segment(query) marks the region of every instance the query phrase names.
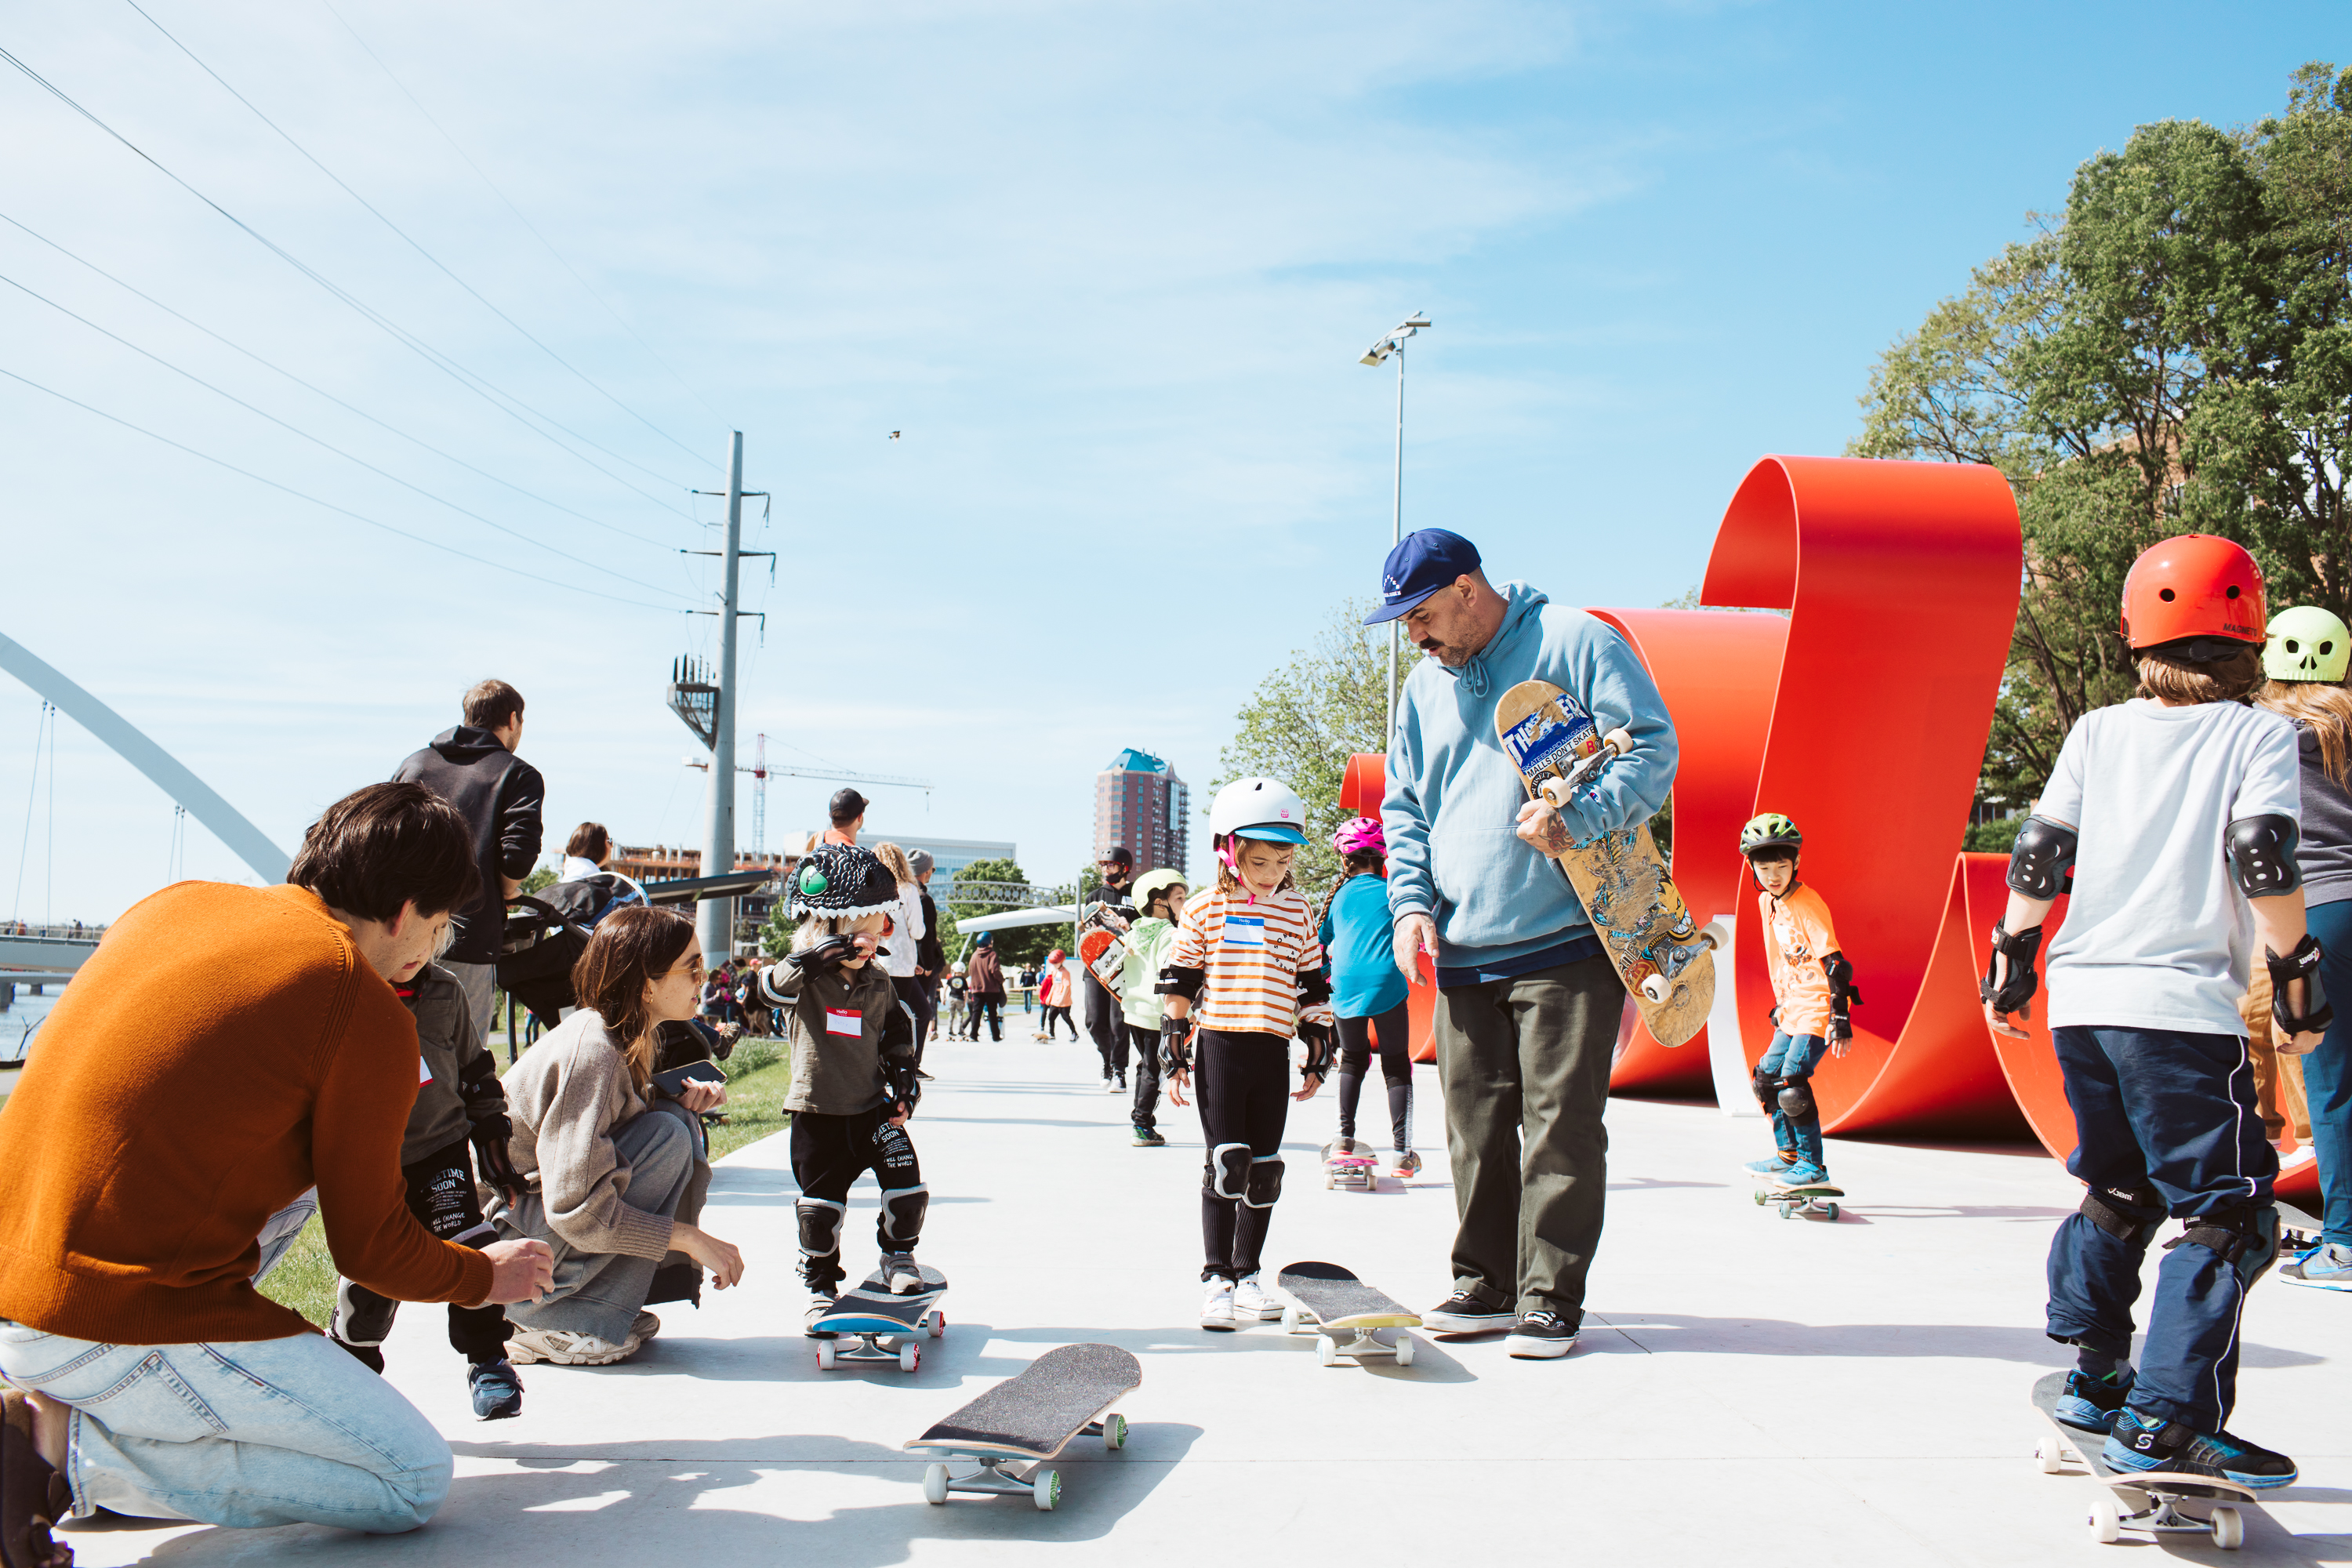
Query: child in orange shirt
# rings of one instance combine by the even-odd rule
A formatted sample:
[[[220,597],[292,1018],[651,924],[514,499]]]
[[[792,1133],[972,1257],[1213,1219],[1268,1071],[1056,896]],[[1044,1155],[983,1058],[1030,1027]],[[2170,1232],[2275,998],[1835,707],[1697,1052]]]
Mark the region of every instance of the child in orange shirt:
[[[1773,1121],[1777,1155],[1746,1167],[1788,1185],[1828,1184],[1820,1120],[1808,1081],[1825,1053],[1843,1058],[1852,1038],[1849,1006],[1862,1001],[1849,964],[1839,948],[1829,910],[1819,893],[1797,879],[1801,832],[1787,816],[1769,812],[1751,820],[1741,831],[1740,847],[1759,887],[1759,906],[1775,997],[1773,1039],[1756,1067],[1752,1082],[1758,1100]]]

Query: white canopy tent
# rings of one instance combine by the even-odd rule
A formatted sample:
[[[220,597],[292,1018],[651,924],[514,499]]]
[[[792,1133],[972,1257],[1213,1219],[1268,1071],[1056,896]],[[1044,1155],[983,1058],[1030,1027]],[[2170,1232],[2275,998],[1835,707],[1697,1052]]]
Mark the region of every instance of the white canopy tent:
[[[955,929],[958,935],[975,935],[982,932],[1053,924],[1075,924],[1078,910],[1073,906],[1054,905],[966,918],[955,921]]]

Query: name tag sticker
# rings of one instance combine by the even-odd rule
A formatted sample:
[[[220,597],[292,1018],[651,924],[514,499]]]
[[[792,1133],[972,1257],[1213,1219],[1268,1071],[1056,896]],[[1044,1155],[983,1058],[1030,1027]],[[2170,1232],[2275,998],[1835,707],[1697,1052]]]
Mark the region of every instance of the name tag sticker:
[[[1265,944],[1265,919],[1262,916],[1229,916],[1223,924],[1223,942],[1229,946],[1263,948]]]
[[[863,1035],[863,1014],[858,1010],[826,1008],[826,1026],[828,1035],[857,1037]]]
[[[420,1077],[418,1081],[420,1085],[428,1084],[434,1081],[434,1074],[428,1062],[420,1056]]]

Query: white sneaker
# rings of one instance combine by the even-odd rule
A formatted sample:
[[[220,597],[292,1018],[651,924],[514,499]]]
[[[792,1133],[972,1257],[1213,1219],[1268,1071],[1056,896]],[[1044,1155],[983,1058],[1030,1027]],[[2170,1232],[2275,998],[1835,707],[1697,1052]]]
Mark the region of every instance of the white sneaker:
[[[1265,1290],[1260,1274],[1253,1273],[1238,1281],[1234,1289],[1233,1315],[1238,1322],[1262,1321],[1279,1318],[1283,1310]]]
[[[617,1345],[592,1334],[569,1331],[549,1331],[517,1327],[508,1341],[508,1360],[522,1365],[543,1362],[558,1365],[608,1365],[624,1360],[642,1347],[644,1337],[633,1331],[626,1342]]]
[[[1213,1277],[1207,1282],[1199,1322],[1203,1329],[1214,1331],[1233,1331],[1236,1327],[1234,1310],[1235,1285],[1232,1280]]]

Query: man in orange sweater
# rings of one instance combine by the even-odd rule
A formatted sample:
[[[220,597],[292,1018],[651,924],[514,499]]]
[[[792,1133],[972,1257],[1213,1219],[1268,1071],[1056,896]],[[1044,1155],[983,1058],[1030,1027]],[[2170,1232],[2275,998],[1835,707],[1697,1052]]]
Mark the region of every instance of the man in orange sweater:
[[[421,1074],[415,1024],[392,988],[429,961],[479,880],[467,823],[445,800],[414,783],[370,785],[331,806],[310,830],[283,887],[262,889],[186,881],[152,895],[121,916],[61,998],[0,1118],[0,1373],[15,1390],[0,1436],[19,1475],[27,1441],[59,1479],[37,1514],[99,1510],[257,1528],[302,1521],[383,1533],[415,1529],[436,1512],[452,1479],[451,1450],[430,1424],[390,1385],[253,1287],[264,1223],[312,1186],[339,1271],[391,1299],[473,1305],[535,1300],[551,1281],[551,1258],[541,1242],[501,1241],[478,1251],[436,1240],[408,1213],[398,1153]],[[57,1562],[37,1540],[32,1562]]]

